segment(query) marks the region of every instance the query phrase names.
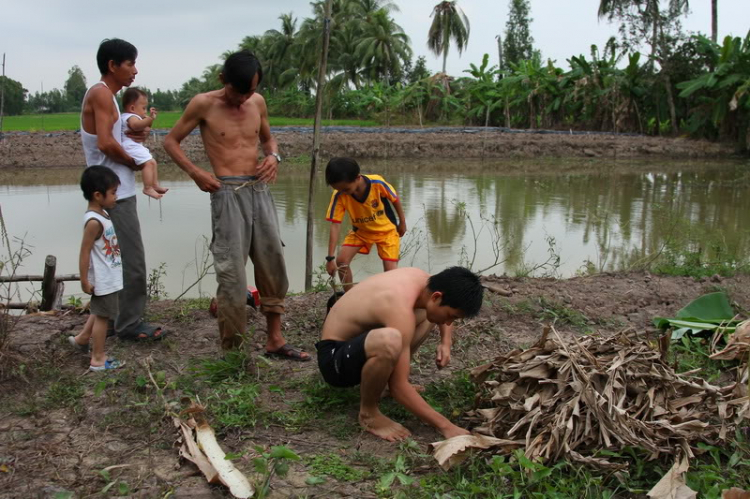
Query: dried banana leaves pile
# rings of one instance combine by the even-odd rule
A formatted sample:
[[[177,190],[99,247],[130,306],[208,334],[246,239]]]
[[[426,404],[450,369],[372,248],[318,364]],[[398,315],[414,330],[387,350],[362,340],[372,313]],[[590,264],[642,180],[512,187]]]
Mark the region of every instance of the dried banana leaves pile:
[[[676,373],[644,338],[632,331],[609,337],[591,336],[565,343],[555,330],[547,328],[538,343],[526,350],[515,350],[471,371],[473,379],[481,384],[478,408],[469,415],[478,426],[475,433],[522,443],[528,458],[554,461],[564,458],[602,467],[617,468],[626,466],[609,462],[596,453],[601,450],[618,451],[627,446],[646,449],[654,460],[663,454],[693,457],[692,448],[699,442],[714,443],[733,436],[734,429],[750,416],[750,400],[747,383],[748,370],[746,364],[739,368],[736,382],[723,386],[714,386],[699,378]]]

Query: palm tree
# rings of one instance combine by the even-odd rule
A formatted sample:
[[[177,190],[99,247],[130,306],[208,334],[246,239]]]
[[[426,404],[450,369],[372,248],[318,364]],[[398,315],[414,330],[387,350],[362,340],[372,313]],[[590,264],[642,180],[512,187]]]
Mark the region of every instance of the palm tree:
[[[403,61],[411,60],[411,49],[409,43],[409,38],[398,24],[393,21],[385,10],[381,9],[372,14],[370,21],[364,27],[361,39],[357,45],[356,53],[365,69],[366,74],[373,80],[383,79],[387,82],[393,75],[400,75]]]
[[[460,54],[465,49],[468,43],[470,31],[469,21],[461,9],[456,5],[456,1],[451,1],[445,0],[435,6],[431,15],[433,20],[428,33],[428,48],[437,55],[443,54],[443,63],[442,72],[446,73],[446,61],[451,39],[452,38]]]
[[[268,40],[268,80],[274,85],[279,85],[279,77],[287,68],[291,66],[291,59],[292,51],[297,33],[297,19],[293,17],[293,12],[288,14],[283,14],[278,18],[282,21],[281,31],[273,29],[265,31],[264,38]]]

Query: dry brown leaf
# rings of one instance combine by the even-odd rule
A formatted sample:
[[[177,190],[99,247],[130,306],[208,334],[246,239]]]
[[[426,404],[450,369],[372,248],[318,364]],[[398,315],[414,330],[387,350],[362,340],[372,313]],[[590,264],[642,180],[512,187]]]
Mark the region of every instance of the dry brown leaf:
[[[673,466],[662,478],[648,493],[648,497],[655,499],[696,499],[698,494],[687,486],[682,475],[688,470],[689,466],[687,458],[683,458],[675,463]]]
[[[471,448],[478,449],[488,449],[494,447],[503,447],[509,449],[514,449],[522,446],[524,441],[517,441],[502,439],[480,435],[460,435],[446,440],[437,442],[430,444],[433,450],[433,455],[443,470],[447,471],[453,466],[463,461],[466,457],[466,451]]]

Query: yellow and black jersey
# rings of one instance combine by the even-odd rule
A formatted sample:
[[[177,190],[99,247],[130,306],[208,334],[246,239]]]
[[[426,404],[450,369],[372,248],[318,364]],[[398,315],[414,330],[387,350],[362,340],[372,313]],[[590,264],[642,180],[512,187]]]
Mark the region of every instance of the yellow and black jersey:
[[[326,215],[326,220],[335,223],[342,223],[346,212],[348,212],[353,226],[353,230],[377,233],[381,233],[395,230],[397,223],[396,218],[390,203],[398,201],[398,196],[394,188],[379,175],[362,175],[367,185],[364,202],[360,202],[352,196],[334,190]]]

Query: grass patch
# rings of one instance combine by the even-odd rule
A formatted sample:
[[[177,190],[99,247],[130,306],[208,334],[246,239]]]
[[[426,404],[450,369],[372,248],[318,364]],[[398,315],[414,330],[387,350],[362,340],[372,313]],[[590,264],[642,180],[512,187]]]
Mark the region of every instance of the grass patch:
[[[591,322],[584,314],[577,310],[571,308],[553,300],[549,300],[543,297],[539,297],[539,303],[540,310],[538,316],[541,320],[548,321],[554,324],[565,325],[571,325],[579,329],[585,329]]]
[[[249,428],[254,427],[258,419],[259,410],[256,401],[259,394],[259,386],[254,383],[234,383],[215,389],[206,402],[212,415],[211,420],[216,422],[222,429],[239,428]]]
[[[80,130],[80,113],[42,114],[33,114],[14,116],[6,116],[3,121],[3,132],[16,131],[34,132],[41,131],[69,131]],[[271,116],[269,120],[271,126],[313,126],[315,121],[311,118],[301,118],[275,117]],[[160,112],[155,124],[155,129],[171,129],[182,115],[181,111]],[[376,121],[370,120],[322,120],[322,126],[353,126],[370,127],[379,125]]]
[[[453,419],[459,416],[472,408],[475,397],[478,390],[474,382],[471,381],[468,371],[459,371],[449,378],[427,385],[423,394],[423,398],[436,410],[448,418]]]
[[[340,481],[350,482],[359,481],[367,478],[371,472],[357,469],[343,462],[340,456],[332,453],[313,456],[305,459],[305,461],[308,466],[310,473],[316,476],[329,476]]]

